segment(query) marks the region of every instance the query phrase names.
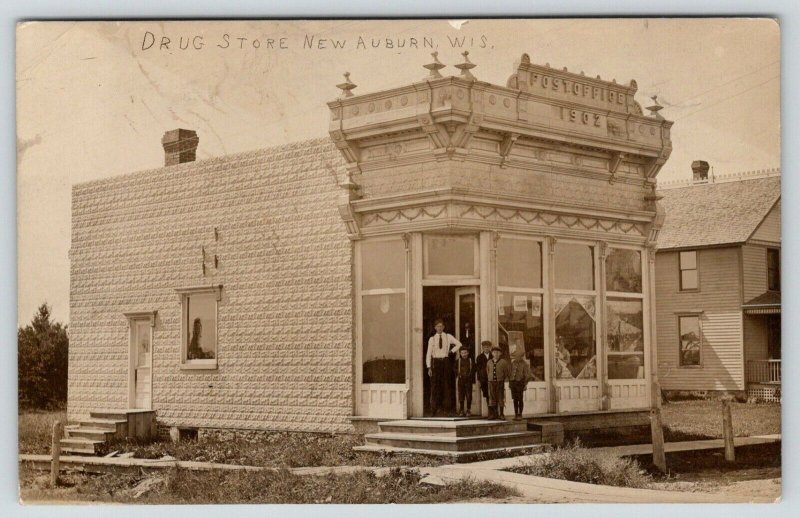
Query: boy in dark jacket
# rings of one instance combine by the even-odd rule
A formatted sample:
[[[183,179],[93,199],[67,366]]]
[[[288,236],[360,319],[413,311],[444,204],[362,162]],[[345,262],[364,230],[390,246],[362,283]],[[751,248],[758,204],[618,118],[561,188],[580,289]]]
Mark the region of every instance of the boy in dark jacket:
[[[503,352],[498,346],[493,346],[491,351],[492,353],[492,359],[487,362],[487,374],[490,400],[489,407],[489,414],[488,419],[493,420],[504,420],[505,388],[505,382],[510,378],[510,366],[507,360],[501,357]]]
[[[487,408],[489,404],[487,369],[486,370],[487,363],[491,358],[491,353],[492,341],[485,340],[481,343],[482,353],[478,355],[477,359],[475,360],[476,364],[477,377],[481,390],[482,394],[486,401]]]
[[[472,403],[472,388],[475,377],[475,366],[474,361],[471,357],[467,348],[461,348],[458,356],[454,365],[454,370],[456,378],[458,410],[457,415],[462,416],[469,417]]]

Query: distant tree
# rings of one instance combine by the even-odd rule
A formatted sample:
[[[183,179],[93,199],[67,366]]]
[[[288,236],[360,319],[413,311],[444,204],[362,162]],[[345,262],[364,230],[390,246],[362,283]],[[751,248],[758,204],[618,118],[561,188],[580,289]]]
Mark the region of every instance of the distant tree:
[[[67,395],[68,365],[68,345],[67,326],[51,321],[51,311],[47,303],[43,303],[39,308],[31,323],[18,329],[18,395],[20,408],[48,408],[61,407],[66,403]]]

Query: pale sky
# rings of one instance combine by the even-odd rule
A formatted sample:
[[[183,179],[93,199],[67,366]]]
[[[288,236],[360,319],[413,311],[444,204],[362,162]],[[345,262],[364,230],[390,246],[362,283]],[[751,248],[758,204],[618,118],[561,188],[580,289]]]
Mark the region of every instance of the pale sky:
[[[673,153],[658,177],[661,181],[691,177],[691,160],[708,160],[717,175],[780,166],[780,35],[777,23],[763,19],[632,19],[614,20],[584,19],[576,20],[472,20],[462,25],[444,20],[269,22],[123,22],[26,23],[17,28],[18,248],[18,323],[28,323],[40,303],[49,301],[58,320],[69,321],[70,191],[75,183],[163,166],[162,134],[177,127],[196,130],[200,139],[198,159],[327,135],[329,117],[326,102],[336,98],[343,71],[350,71],[358,95],[423,79],[433,49],[447,66],[441,73],[457,76],[461,50],[451,42],[463,37],[478,80],[504,85],[521,53],[529,53],[531,61],[624,83],[638,81],[637,101],[645,108],[657,93],[664,117],[675,122],[672,131]],[[315,37],[313,49],[305,48],[306,35]],[[170,39],[169,49],[159,49],[163,35]],[[332,38],[344,46],[334,49]],[[438,48],[425,48],[426,40]],[[380,48],[371,47],[380,38]]]

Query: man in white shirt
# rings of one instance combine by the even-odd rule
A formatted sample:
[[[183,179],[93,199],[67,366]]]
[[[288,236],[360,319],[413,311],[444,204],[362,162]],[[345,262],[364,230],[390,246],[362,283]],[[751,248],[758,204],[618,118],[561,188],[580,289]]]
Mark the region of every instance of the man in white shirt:
[[[448,376],[452,375],[447,362],[449,353],[454,353],[460,349],[463,345],[453,336],[444,332],[445,325],[441,319],[436,319],[435,326],[436,333],[428,339],[428,346],[426,354],[426,364],[431,381],[431,413],[434,417],[441,408]]]

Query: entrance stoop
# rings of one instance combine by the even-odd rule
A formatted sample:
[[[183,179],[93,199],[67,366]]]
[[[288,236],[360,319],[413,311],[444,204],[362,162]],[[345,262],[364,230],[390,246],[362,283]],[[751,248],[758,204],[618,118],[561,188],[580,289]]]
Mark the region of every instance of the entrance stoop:
[[[481,454],[537,448],[545,449],[547,445],[542,444],[540,431],[529,431],[526,421],[492,421],[480,419],[445,420],[409,420],[378,422],[379,432],[365,435],[366,444],[353,448],[358,451],[389,452],[400,452],[453,457],[457,459]]]
[[[153,437],[157,434],[156,421],[156,410],[131,409],[129,410],[104,410],[92,411],[88,419],[81,420],[78,424],[65,427],[65,437],[61,441],[61,450],[65,453],[84,455],[96,455],[99,446],[112,439],[123,438],[131,438],[144,439]]]

